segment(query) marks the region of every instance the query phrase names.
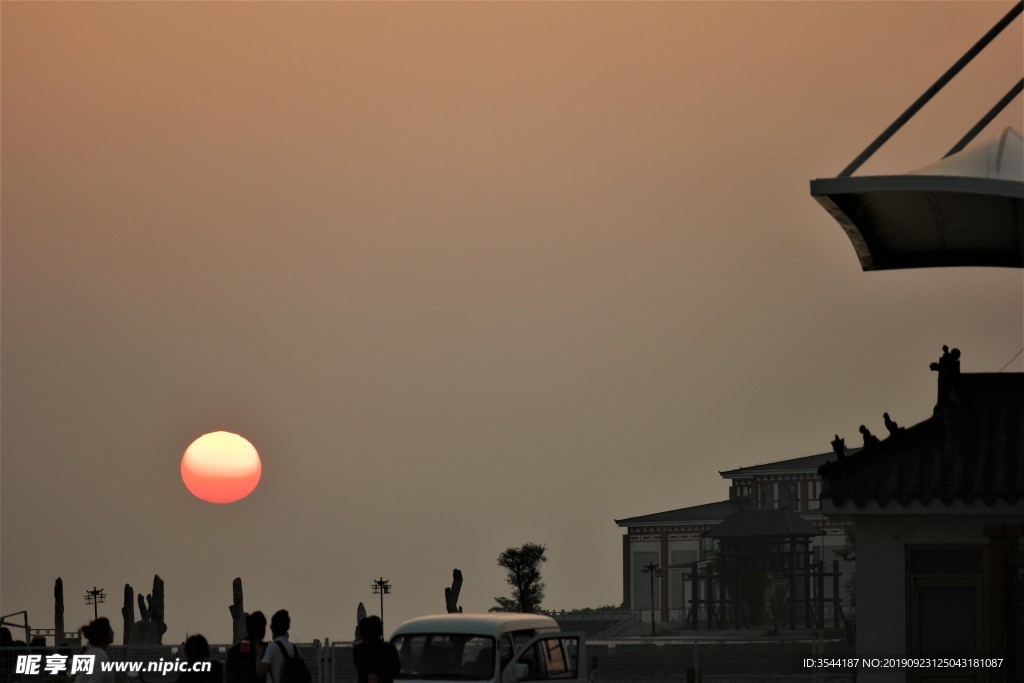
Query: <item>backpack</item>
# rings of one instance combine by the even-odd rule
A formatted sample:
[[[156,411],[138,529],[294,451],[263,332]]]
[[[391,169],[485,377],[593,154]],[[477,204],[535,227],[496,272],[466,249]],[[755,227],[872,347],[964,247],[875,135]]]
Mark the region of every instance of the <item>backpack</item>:
[[[289,655],[284,645],[279,641],[275,641],[276,645],[280,648],[284,657],[281,680],[273,683],[312,683],[312,678],[309,669],[299,653],[297,646],[293,644],[295,651],[294,657]]]

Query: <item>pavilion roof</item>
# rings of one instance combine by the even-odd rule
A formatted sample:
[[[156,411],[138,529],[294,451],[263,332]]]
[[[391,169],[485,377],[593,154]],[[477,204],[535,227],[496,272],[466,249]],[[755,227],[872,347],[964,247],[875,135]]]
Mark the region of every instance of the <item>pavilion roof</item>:
[[[823,531],[789,509],[759,510],[744,508],[738,511],[707,532],[705,536],[720,538],[779,538],[806,537],[824,535]]]

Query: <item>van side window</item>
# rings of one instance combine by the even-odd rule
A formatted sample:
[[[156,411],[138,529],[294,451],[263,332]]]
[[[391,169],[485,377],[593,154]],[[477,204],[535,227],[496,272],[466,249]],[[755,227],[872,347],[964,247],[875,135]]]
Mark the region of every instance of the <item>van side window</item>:
[[[565,637],[553,636],[537,642],[525,653],[518,660],[528,666],[525,681],[576,679],[578,672],[578,640],[574,637]]]

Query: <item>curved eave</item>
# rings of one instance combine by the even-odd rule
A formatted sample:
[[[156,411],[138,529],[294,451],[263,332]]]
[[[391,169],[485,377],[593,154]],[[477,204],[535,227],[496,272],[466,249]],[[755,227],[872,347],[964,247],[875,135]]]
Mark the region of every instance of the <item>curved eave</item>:
[[[903,175],[836,178],[810,181],[811,194],[842,227],[853,245],[863,270],[877,270],[945,266],[1024,267],[1024,183],[998,179],[946,176]]]

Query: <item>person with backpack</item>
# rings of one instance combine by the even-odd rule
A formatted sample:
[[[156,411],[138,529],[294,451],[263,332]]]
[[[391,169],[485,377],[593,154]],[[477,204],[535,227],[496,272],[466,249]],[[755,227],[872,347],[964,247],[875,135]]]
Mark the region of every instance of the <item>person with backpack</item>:
[[[270,626],[273,640],[266,648],[262,659],[257,666],[257,673],[260,678],[269,678],[268,683],[311,683],[311,675],[296,646],[288,640],[288,634],[290,627],[290,614],[284,609],[276,611],[271,619]]]

